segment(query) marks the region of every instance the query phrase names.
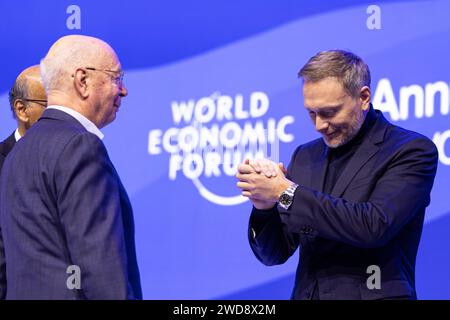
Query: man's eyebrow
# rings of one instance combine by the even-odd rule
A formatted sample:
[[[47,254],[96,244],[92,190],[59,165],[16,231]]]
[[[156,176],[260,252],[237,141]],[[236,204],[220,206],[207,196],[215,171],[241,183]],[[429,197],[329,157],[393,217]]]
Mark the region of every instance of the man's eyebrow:
[[[337,111],[343,106],[341,105],[337,105],[335,106],[329,106],[318,108],[311,108],[307,107],[305,108],[309,111],[313,111],[322,113],[323,112]]]

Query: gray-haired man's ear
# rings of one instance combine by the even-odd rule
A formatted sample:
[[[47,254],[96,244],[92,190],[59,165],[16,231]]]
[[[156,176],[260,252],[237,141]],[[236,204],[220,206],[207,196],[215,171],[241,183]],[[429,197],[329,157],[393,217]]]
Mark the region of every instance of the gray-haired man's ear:
[[[86,70],[81,68],[78,68],[73,75],[74,80],[73,82],[75,90],[78,94],[78,95],[84,99],[86,99],[89,97],[89,93],[88,76]]]
[[[21,122],[26,123],[29,119],[29,117],[26,111],[26,107],[27,108],[25,104],[21,99],[17,99],[14,103],[14,111],[16,115],[17,119],[19,119]]]

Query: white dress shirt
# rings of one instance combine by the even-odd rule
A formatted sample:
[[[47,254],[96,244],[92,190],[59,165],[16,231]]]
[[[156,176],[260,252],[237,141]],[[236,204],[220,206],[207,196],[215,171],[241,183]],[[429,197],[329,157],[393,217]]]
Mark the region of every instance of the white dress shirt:
[[[77,121],[81,123],[86,130],[94,134],[100,138],[102,140],[104,136],[104,134],[98,129],[94,123],[84,116],[78,112],[70,108],[62,106],[54,105],[52,105],[47,107],[47,109],[54,109],[62,111],[70,115],[76,119]]]

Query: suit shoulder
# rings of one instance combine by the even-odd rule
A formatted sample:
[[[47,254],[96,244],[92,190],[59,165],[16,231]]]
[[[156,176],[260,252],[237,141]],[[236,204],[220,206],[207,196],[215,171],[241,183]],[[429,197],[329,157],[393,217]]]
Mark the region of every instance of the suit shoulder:
[[[387,141],[391,141],[401,149],[406,148],[414,148],[418,147],[437,153],[437,149],[436,146],[432,140],[424,135],[419,133],[396,125],[390,124],[385,137]]]
[[[94,134],[86,130],[82,131],[72,130],[66,133],[67,135],[65,139],[64,138],[63,148],[67,150],[72,150],[74,149],[79,150],[88,149],[93,152],[97,152],[107,151],[101,139]]]
[[[298,146],[297,149],[298,150],[312,151],[320,149],[320,150],[323,149],[324,145],[323,139],[322,138],[318,138],[316,139]]]
[[[301,157],[305,163],[306,160],[307,161],[313,161],[311,162],[317,161],[318,158],[320,158],[324,151],[325,144],[324,143],[321,137],[317,139],[313,140],[304,144],[297,146],[297,147],[292,154],[291,159],[291,164],[295,163],[297,158]]]
[[[42,157],[46,161],[51,161],[59,159],[62,154],[77,152],[81,150],[104,153],[103,144],[99,138],[80,125],[65,122],[51,119],[45,119],[45,121],[40,121],[30,128],[30,131],[24,136],[24,140],[20,149],[23,156],[33,153],[37,156]]]
[[[60,145],[65,145],[77,137],[80,139],[89,140],[97,140],[101,141],[98,137],[86,130],[83,126],[76,124],[68,122],[51,119],[45,119],[44,121],[40,121],[32,127],[33,133],[37,139],[42,141],[53,142],[50,144],[55,146]]]
[[[43,126],[43,129],[46,130],[50,129],[56,134],[63,136],[69,136],[67,137],[76,136],[84,133],[88,131],[84,128],[84,127],[70,123],[65,122],[61,121],[53,124],[54,123],[49,123],[47,129],[47,126]]]
[[[312,141],[299,145],[294,152],[293,155],[294,156],[300,153],[305,153],[313,155],[318,154],[322,154],[324,150],[325,145],[322,138],[318,138]]]
[[[110,162],[107,150],[102,141],[95,135],[87,131],[71,134],[70,139],[66,139],[60,144],[55,153],[55,161],[57,170],[66,171],[68,167],[77,168],[81,165],[91,165],[94,163],[109,163]]]

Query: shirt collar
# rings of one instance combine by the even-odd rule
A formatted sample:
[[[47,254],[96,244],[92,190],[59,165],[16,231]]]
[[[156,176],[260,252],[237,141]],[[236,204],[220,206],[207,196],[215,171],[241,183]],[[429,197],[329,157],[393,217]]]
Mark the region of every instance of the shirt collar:
[[[78,121],[82,124],[85,129],[98,137],[102,140],[104,138],[104,134],[100,131],[94,123],[84,116],[78,112],[70,108],[62,106],[56,105],[52,105],[47,107],[47,109],[54,109],[59,110],[68,114],[75,118]]]
[[[17,128],[14,133],[14,136],[17,143],[21,137],[22,137],[19,132],[18,128]]]

